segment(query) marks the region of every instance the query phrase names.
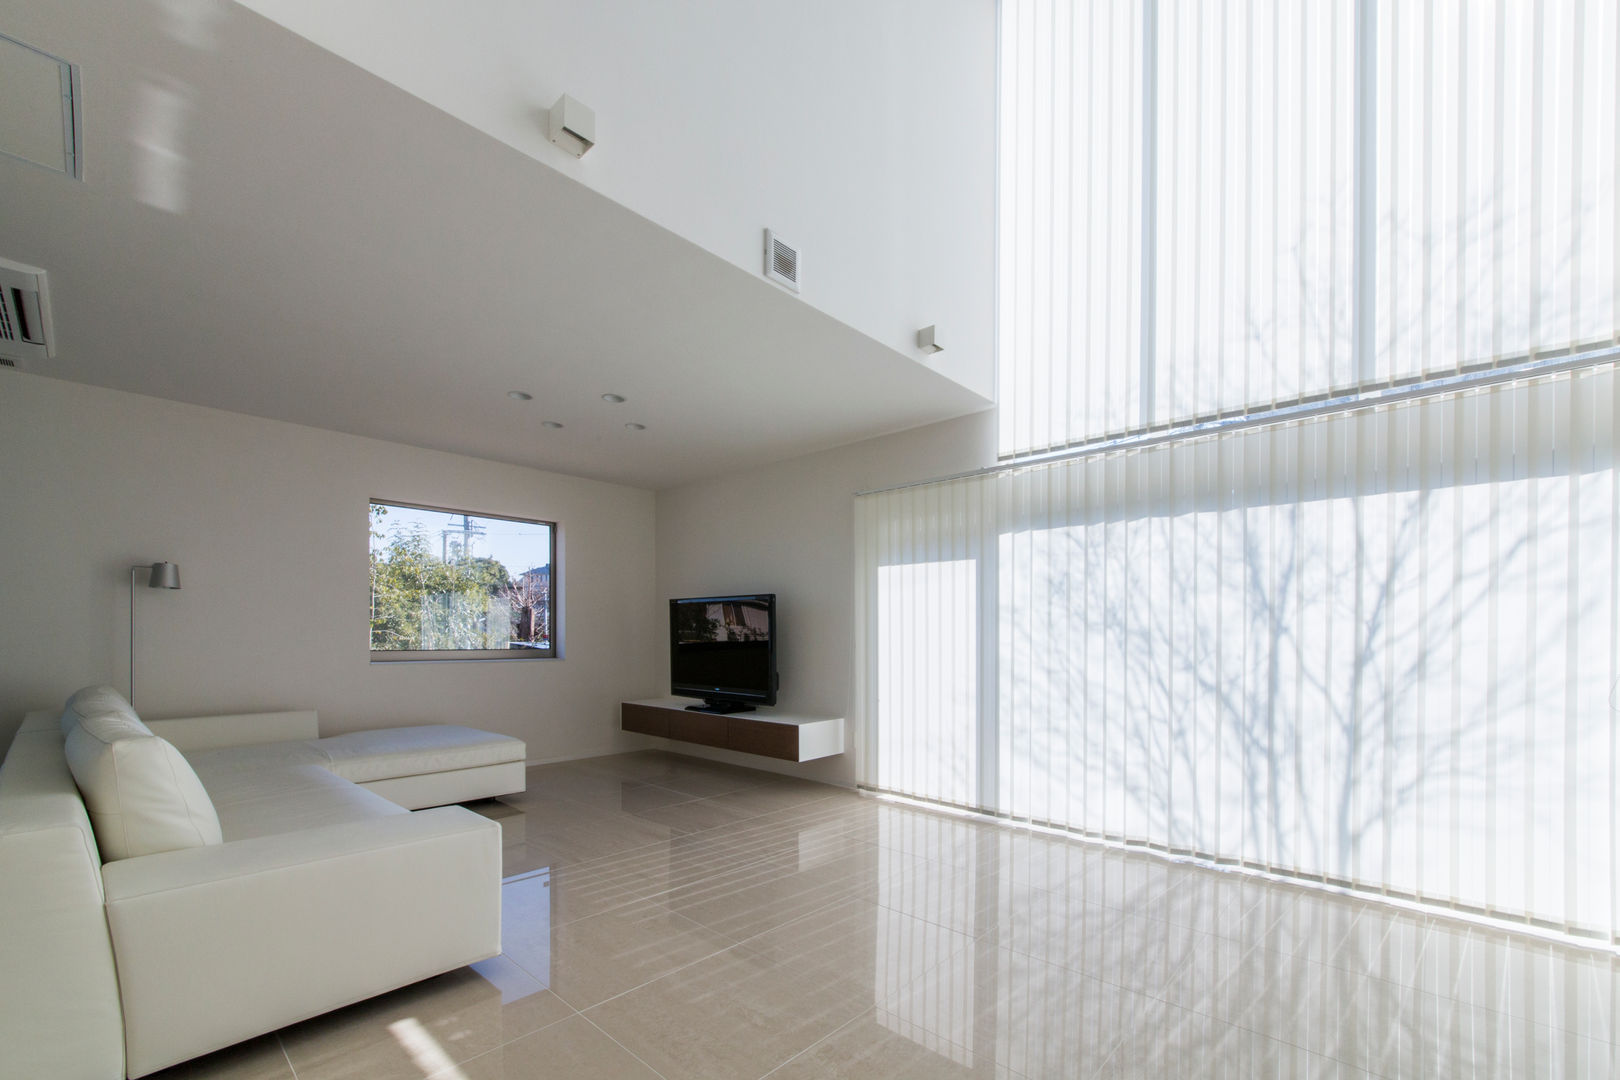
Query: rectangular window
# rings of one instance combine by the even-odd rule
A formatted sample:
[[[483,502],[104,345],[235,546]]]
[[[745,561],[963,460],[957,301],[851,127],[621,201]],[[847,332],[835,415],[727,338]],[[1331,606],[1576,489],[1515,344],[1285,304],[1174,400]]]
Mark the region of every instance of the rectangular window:
[[[372,661],[455,659],[524,659],[556,656],[555,623],[556,523],[374,501],[370,505],[370,646]]]

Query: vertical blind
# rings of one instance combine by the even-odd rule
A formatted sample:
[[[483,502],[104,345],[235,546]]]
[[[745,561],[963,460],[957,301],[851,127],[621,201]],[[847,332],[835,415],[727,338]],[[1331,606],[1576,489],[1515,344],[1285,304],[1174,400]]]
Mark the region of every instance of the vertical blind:
[[[1004,457],[1078,444],[1105,437],[1613,343],[1620,320],[1620,190],[1615,181],[1620,139],[1620,23],[1615,4],[1596,0],[1231,0],[1003,0],[1001,6],[1000,307],[998,399]]]
[[[1620,483],[1615,444],[1620,378],[1607,363],[1561,375],[1296,422],[858,497],[865,781],[870,786],[1111,838],[1608,937],[1620,932],[1620,796],[1614,698],[1620,631]]]
[[[1620,659],[1620,479],[1615,456],[1620,229],[1620,5],[1592,0],[1002,0],[998,403],[1002,465],[989,473],[857,498],[862,780],[869,786],[1133,843],[1620,940]],[[1562,370],[1506,380],[1557,356]]]

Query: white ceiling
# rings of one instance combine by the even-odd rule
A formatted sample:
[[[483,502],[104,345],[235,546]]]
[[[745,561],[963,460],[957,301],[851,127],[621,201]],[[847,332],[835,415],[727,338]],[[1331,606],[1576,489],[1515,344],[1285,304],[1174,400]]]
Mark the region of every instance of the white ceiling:
[[[0,255],[48,270],[59,343],[57,359],[30,368],[40,374],[589,477],[660,488],[985,409],[985,399],[551,169],[235,4],[172,0],[112,5],[86,0],[0,0],[0,31],[80,64],[84,91],[84,182],[0,157]],[[603,403],[604,391],[625,395],[625,405]],[[534,394],[530,403],[508,399],[509,389]]]

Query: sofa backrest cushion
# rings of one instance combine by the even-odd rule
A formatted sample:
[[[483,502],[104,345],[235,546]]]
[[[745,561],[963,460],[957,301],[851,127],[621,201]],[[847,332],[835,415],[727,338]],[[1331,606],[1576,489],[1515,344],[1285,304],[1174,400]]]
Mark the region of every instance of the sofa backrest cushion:
[[[138,717],[126,699],[111,686],[99,685],[80,689],[68,698],[60,718],[61,730],[65,739],[85,716],[119,713],[140,724]]]
[[[130,709],[103,701],[98,711],[83,701],[74,709],[76,720],[66,735],[65,756],[88,811],[102,861],[222,843],[220,824],[210,797],[187,760],[165,740],[151,734]]]

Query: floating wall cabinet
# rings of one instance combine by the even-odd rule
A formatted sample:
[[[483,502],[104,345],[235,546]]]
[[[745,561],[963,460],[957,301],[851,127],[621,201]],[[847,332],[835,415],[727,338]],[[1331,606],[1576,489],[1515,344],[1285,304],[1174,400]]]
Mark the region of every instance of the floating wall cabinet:
[[[844,719],[802,717],[762,708],[750,713],[720,714],[686,710],[693,699],[671,697],[621,703],[621,728],[627,731],[791,761],[807,761],[841,754],[844,749]]]

